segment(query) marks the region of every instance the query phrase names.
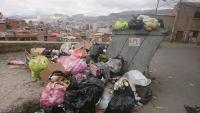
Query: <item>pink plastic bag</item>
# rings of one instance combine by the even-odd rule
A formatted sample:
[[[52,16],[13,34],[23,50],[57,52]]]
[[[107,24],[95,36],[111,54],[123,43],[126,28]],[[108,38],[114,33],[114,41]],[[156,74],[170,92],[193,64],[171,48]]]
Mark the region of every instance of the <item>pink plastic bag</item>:
[[[82,73],[87,67],[87,66],[86,62],[81,59],[78,58],[73,56],[61,56],[61,57],[57,59],[57,62],[62,64],[64,67],[66,71],[66,72],[70,72],[74,75],[80,73]]]
[[[89,69],[90,67],[91,73],[92,75],[96,77],[101,76],[99,75],[104,75],[106,78],[109,77],[110,73],[109,67],[106,63],[102,62],[101,62],[94,64],[90,64]]]
[[[25,63],[21,60],[12,60],[8,62],[8,65],[25,65]]]
[[[66,88],[63,86],[59,84],[55,84],[55,85],[52,83],[48,83],[46,87],[43,89],[40,99],[40,107],[45,108],[53,106],[58,105],[64,102],[64,96]]]
[[[68,63],[69,63],[78,59],[78,58],[71,56],[62,56],[58,58],[56,58],[55,62],[63,64],[64,67],[66,67]]]
[[[86,62],[81,59],[78,59],[74,61],[69,63],[68,66],[67,70],[68,69],[67,71],[71,72],[73,75],[80,73],[82,73],[86,68],[87,70],[87,66]]]
[[[96,65],[92,64],[90,66],[91,74],[96,77],[98,77],[100,74],[100,70]]]
[[[79,58],[87,56],[87,54],[86,50],[80,49],[76,49],[72,51],[71,55],[76,57]]]
[[[77,80],[80,79],[86,79],[87,77],[88,76],[83,73],[79,73],[75,75],[72,76]]]

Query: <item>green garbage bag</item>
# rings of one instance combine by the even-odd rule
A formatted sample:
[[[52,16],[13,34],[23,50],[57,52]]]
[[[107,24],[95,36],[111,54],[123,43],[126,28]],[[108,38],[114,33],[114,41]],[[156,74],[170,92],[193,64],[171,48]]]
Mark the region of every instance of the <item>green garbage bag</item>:
[[[106,62],[110,59],[109,58],[106,54],[100,54],[99,58],[98,56],[98,61],[101,62]]]
[[[49,63],[49,61],[47,57],[43,56],[37,56],[37,57],[30,59],[29,63],[29,67],[31,71],[32,77],[36,78],[40,78],[40,76],[39,76],[41,71],[46,68],[47,68],[47,67]]]
[[[119,19],[115,22],[114,29],[117,30],[123,30],[128,29],[128,24],[125,20],[121,19]]]

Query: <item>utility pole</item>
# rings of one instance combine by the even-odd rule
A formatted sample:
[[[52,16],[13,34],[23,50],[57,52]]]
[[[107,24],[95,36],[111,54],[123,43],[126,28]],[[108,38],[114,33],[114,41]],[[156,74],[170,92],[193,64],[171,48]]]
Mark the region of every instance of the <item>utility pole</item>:
[[[159,4],[160,0],[157,0],[157,4],[156,8],[155,17],[157,15],[158,9]]]
[[[178,5],[177,8],[177,13],[176,13],[173,25],[172,29],[171,38],[170,40],[172,41],[173,39],[173,37],[175,33],[175,28],[179,14],[181,5],[183,1],[184,0],[180,0]]]
[[[156,10],[155,13],[155,17],[157,15],[159,6],[160,0],[157,0]],[[161,0],[165,2],[168,0]]]

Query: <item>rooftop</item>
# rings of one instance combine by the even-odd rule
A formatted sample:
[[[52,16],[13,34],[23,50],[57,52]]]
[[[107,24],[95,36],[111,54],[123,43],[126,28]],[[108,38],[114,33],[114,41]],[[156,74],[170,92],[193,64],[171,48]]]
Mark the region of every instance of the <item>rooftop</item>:
[[[111,32],[110,28],[99,28],[97,32],[100,33],[112,34],[111,33]]]

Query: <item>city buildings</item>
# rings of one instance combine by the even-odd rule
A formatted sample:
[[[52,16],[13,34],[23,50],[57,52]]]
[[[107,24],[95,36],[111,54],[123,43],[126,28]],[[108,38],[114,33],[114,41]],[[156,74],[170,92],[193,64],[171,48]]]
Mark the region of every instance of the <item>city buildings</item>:
[[[94,41],[100,43],[109,43],[111,38],[111,29],[109,28],[100,28],[96,31],[98,32],[94,34]]]

